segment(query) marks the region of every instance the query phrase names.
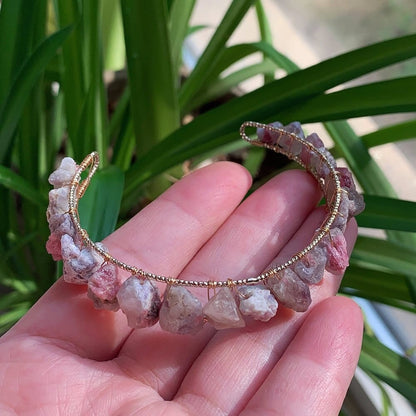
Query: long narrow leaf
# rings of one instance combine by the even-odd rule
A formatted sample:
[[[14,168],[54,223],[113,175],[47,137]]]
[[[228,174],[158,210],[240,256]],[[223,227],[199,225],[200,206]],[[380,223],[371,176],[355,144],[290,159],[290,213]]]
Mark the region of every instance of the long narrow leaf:
[[[386,303],[396,302],[395,306],[406,307],[408,308],[413,307],[413,312],[416,305],[412,300],[412,297],[408,287],[406,277],[402,274],[394,273],[373,268],[357,265],[355,259],[353,258],[350,265],[347,270],[341,284],[341,291],[350,295],[358,296]]]
[[[17,76],[11,88],[0,116],[0,162],[2,162],[5,156],[16,128],[19,119],[31,90],[40,75],[50,60],[71,32],[71,28],[65,28],[55,33],[42,42],[26,62]]]
[[[361,136],[361,139],[368,148],[388,143],[391,143],[403,140],[415,138],[416,136],[416,120],[412,120],[390,126],[382,128],[374,132]]]
[[[411,277],[412,281],[416,279],[416,250],[404,247],[389,241],[368,237],[359,236],[356,242],[352,256],[353,259],[361,264],[367,264],[373,267],[385,268],[393,272]]]
[[[80,202],[79,209],[82,226],[87,229],[91,238],[95,241],[101,241],[114,230],[118,216],[124,182],[124,176],[121,170],[113,165],[96,173],[86,193]]]
[[[404,112],[416,111],[416,98],[413,92],[416,88],[416,76],[413,76],[391,80],[378,82],[342,90],[329,94],[319,95],[293,107],[282,111],[280,117],[284,120],[301,120],[304,122],[312,122],[344,119],[363,116]]]
[[[388,348],[375,338],[368,335],[364,334],[362,350],[359,361],[359,366],[366,371],[370,372],[394,388],[411,402],[416,404],[416,367],[409,359],[402,357]]]
[[[174,73],[174,78],[179,82],[178,78],[180,66],[182,62],[182,49],[184,41],[189,31],[189,21],[196,2],[196,0],[175,0],[173,3],[169,13],[171,49],[172,53],[172,62]]]
[[[85,140],[80,141],[76,139],[78,130],[80,123],[81,110],[87,93],[85,59],[84,60],[85,44],[82,28],[82,14],[81,5],[78,0],[55,0],[57,15],[60,28],[69,25],[73,26],[73,31],[63,46],[62,51],[62,62],[63,64],[61,86],[65,102],[65,110],[67,131],[71,142],[75,158],[80,160],[86,155]]]
[[[165,0],[146,1],[121,0],[127,56],[128,69],[131,92],[131,109],[137,144],[137,151],[139,155],[143,154],[179,126],[179,116],[174,76],[168,33],[167,13]],[[148,32],[149,36],[137,36],[138,26],[143,34]],[[153,65],[148,65],[150,59]]]
[[[15,76],[29,55],[32,45],[32,36],[36,21],[34,18],[36,15],[35,11],[38,6],[35,2],[26,2],[23,0],[3,0],[1,4],[0,17],[0,60],[1,64],[0,75],[0,109],[8,94],[10,86],[14,80]]]
[[[31,202],[37,205],[42,208],[46,208],[47,204],[47,200],[43,194],[38,191],[26,180],[8,168],[0,165],[0,184],[7,188],[16,192]]]
[[[239,79],[244,80],[249,76],[242,77],[235,74],[244,74],[245,71],[254,75],[270,73],[276,69],[280,68],[289,73],[296,72],[299,68],[285,56],[273,48],[271,45],[261,41],[257,42],[233,45],[222,50],[219,54],[217,62],[211,69],[209,75],[207,76],[199,94],[190,101],[187,107],[181,109],[184,113],[188,112],[199,106],[208,99],[217,96],[226,89],[228,85],[234,86]],[[238,70],[224,78],[220,78],[220,74],[234,64],[244,58],[261,51],[268,59],[258,64]],[[255,65],[258,65],[258,74],[253,73]],[[235,81],[229,82],[233,77]],[[219,89],[221,92],[214,92]]]
[[[255,7],[256,8],[256,12],[259,28],[261,40],[267,44],[272,45],[273,43],[273,38],[269,22],[261,0],[257,0]],[[267,75],[267,73],[264,77],[264,84],[274,80],[274,75]],[[264,56],[264,60],[267,60],[267,56]]]
[[[219,52],[224,48],[227,41],[243,17],[254,1],[255,0],[233,0],[222,20],[200,58],[192,72],[180,90],[179,100],[180,108],[187,108],[189,100],[196,95],[218,59]]]
[[[193,121],[174,132],[162,143],[147,153],[145,157],[139,159],[130,169],[126,177],[126,189],[125,196],[130,195],[145,181],[184,160],[181,155],[186,148],[186,158],[195,155],[201,149],[208,151],[219,144],[225,144],[229,141],[238,139],[238,130],[241,123],[247,120],[270,121],[278,118],[279,112],[289,105],[293,105],[335,86],[340,83],[357,77],[363,74],[411,57],[416,54],[416,35],[409,36],[375,44],[331,59],[301,71],[296,72],[281,79],[272,82],[268,85],[225,104],[197,118]]]
[[[358,224],[363,227],[389,229],[412,232],[416,232],[416,202],[371,195],[365,195],[366,208],[362,214],[357,217]]]
[[[236,88],[243,82],[255,76],[262,74],[273,74],[278,67],[270,60],[265,60],[265,61],[245,67],[232,73],[224,78],[218,80],[210,85],[206,90],[201,92],[192,102],[193,106],[197,108],[224,95],[228,94]]]

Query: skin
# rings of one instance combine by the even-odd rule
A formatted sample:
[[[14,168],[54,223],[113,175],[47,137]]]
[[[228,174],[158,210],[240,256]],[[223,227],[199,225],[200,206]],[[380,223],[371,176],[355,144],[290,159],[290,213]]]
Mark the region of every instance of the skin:
[[[327,273],[321,283],[311,287],[313,303],[307,313],[296,313],[280,306],[276,317],[267,323],[255,322],[242,329],[216,331],[207,325],[195,336],[176,335],[161,331],[158,325],[148,329],[130,330],[122,312],[97,311],[86,295],[86,286],[70,285],[60,279],[14,327],[0,339],[0,415],[165,415],[337,415],[358,361],[362,334],[362,315],[356,304],[348,298],[335,296],[342,277]],[[222,161],[197,171],[185,177],[104,241],[114,257],[156,273],[193,279],[237,278],[256,274],[306,245],[315,229],[320,226],[324,215],[323,208],[315,208],[320,196],[316,182],[304,171],[288,171],[274,178],[241,203],[251,181],[248,171],[238,165]],[[356,237],[357,224],[351,219],[345,233],[350,252]],[[206,299],[206,292],[200,290],[198,294]],[[120,273],[123,280],[128,276]]]

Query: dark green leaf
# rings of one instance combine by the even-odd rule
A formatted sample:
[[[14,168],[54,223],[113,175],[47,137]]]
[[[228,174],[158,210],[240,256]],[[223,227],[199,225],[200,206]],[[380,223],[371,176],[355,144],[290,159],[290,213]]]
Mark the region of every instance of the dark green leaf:
[[[0,114],[0,162],[3,160],[6,154],[19,119],[31,90],[42,72],[50,60],[71,32],[71,28],[66,28],[55,33],[42,42],[25,63],[19,73],[16,77]]]
[[[356,261],[352,258],[351,264],[347,269],[341,285],[341,292],[346,294],[365,298],[371,300],[395,306],[403,309],[415,311],[415,306],[408,288],[406,276],[396,273],[356,265]]]
[[[358,224],[363,227],[389,229],[412,232],[416,232],[416,202],[371,195],[365,195],[366,208],[362,214],[357,217]]]
[[[368,148],[380,145],[387,143],[391,143],[403,140],[415,138],[416,136],[416,120],[412,120],[390,126],[382,128],[374,132],[361,136],[362,141]]]
[[[368,335],[364,334],[362,350],[358,365],[365,370],[373,374],[394,388],[411,402],[416,404],[416,366],[408,359],[399,355],[388,348],[375,338]]]
[[[261,40],[267,44],[273,45],[273,38],[269,22],[265,11],[262,2],[259,0],[257,0],[255,7],[256,8],[256,12],[260,33]],[[274,80],[274,74],[270,75],[264,75],[264,84]],[[264,55],[264,59],[267,59],[266,55]]]
[[[81,6],[79,0],[55,0],[58,21],[61,28],[70,25],[73,27],[73,31],[63,46],[62,51],[62,64],[63,62],[61,86],[64,97],[66,122],[67,131],[72,145],[75,158],[81,160],[87,152],[84,146],[88,141],[80,141],[76,139],[79,126],[81,113],[85,100],[85,96],[87,92],[86,76],[84,68],[85,61],[84,56],[85,52],[85,42],[83,39],[82,14]]]
[[[416,250],[388,241],[370,237],[359,236],[355,245],[352,257],[355,261],[359,261],[360,264],[369,265],[372,267],[381,267],[394,272],[411,277],[414,281],[416,278]]]
[[[165,0],[146,1],[122,0],[122,10],[131,96],[131,111],[137,143],[136,150],[140,156],[151,148],[179,126],[179,114],[177,100],[175,80],[168,34],[168,28],[166,4]],[[147,36],[136,36],[139,27],[142,34],[147,34]]]
[[[188,108],[188,103],[198,92],[205,82],[219,58],[219,54],[225,46],[227,41],[254,1],[255,0],[233,0],[222,20],[200,58],[192,72],[180,90],[179,99],[180,108]]]
[[[362,48],[328,60],[306,69],[289,75],[279,80],[274,81],[259,89],[229,102],[196,118],[195,120],[172,133],[164,142],[154,148],[143,157],[139,158],[129,171],[126,177],[126,196],[132,197],[132,193],[142,184],[154,176],[192,156],[202,152],[206,152],[216,147],[238,139],[238,129],[242,122],[250,119],[263,122],[272,121],[279,118],[279,113],[289,105],[293,105],[346,81],[382,67],[411,57],[416,54],[416,35],[411,35]],[[126,206],[134,200],[126,201]]]
[[[9,92],[9,89],[22,65],[30,54],[32,47],[36,45],[38,40],[35,32],[40,28],[36,27],[41,24],[45,25],[45,21],[39,20],[39,16],[38,12],[45,9],[46,1],[28,2],[21,0],[3,0],[1,4],[0,19],[0,60],[1,64],[0,75],[0,109]]]
[[[97,172],[94,176],[89,186],[87,191],[79,203],[79,210],[82,227],[87,229],[90,237],[94,241],[101,241],[114,230],[118,216],[124,182],[124,176],[121,170],[113,165]]]
[[[178,83],[179,81],[178,76],[181,63],[182,63],[182,49],[184,41],[189,32],[189,22],[196,0],[176,0],[171,7],[169,21],[170,19],[170,35],[174,76]]]
[[[378,82],[342,90],[329,94],[319,95],[294,106],[288,108],[280,113],[280,118],[285,121],[300,120],[303,122],[313,122],[344,119],[363,116],[404,112],[416,111],[416,98],[413,92],[416,88],[416,76],[412,76],[391,80]]]
[[[0,165],[0,184],[7,188],[16,192],[33,203],[37,205],[42,208],[46,208],[47,204],[47,200],[43,194],[37,190],[26,180],[8,168]]]

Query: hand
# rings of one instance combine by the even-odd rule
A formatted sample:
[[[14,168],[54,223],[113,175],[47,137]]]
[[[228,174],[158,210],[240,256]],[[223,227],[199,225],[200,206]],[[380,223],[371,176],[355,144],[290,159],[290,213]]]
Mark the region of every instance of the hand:
[[[123,314],[96,310],[86,295],[86,287],[68,284],[61,279],[46,293],[18,324],[2,337],[0,344],[0,415],[199,415],[337,415],[356,366],[361,344],[362,320],[359,308],[347,297],[335,297],[341,277],[326,273],[322,283],[311,287],[313,304],[307,313],[296,313],[279,306],[277,316],[267,323],[256,323],[244,328],[217,332],[208,325],[195,336],[176,335],[161,331],[159,327],[130,331]],[[309,174],[299,171],[289,171],[274,178],[239,205],[250,185],[249,174],[240,166],[224,161],[199,170],[187,176],[104,241],[115,257],[153,272],[186,278],[235,278],[258,274],[277,259],[304,247],[323,218],[323,209],[315,207],[320,197],[318,186]],[[350,251],[356,236],[356,224],[352,219],[345,232]]]

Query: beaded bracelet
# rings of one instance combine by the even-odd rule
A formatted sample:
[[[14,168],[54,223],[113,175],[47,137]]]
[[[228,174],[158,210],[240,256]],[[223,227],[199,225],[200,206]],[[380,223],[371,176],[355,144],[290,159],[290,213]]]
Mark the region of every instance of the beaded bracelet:
[[[246,122],[241,125],[240,133],[243,139],[254,145],[260,146],[285,155],[302,166],[316,178],[326,199],[327,214],[322,224],[316,231],[309,244],[286,261],[267,270],[260,275],[237,279],[197,281],[159,275],[128,264],[112,256],[103,244],[93,242],[81,225],[78,213],[78,205],[99,165],[99,155],[95,151],[89,155],[78,166],[72,158],[64,157],[59,168],[50,175],[49,182],[55,187],[50,191],[47,217],[51,234],[46,245],[47,250],[55,260],[63,260],[63,277],[66,282],[88,285],[88,295],[94,302],[95,308],[116,311],[120,309],[126,314],[129,326],[133,328],[145,328],[158,322],[163,330],[180,334],[196,334],[207,321],[217,329],[244,327],[249,319],[268,321],[276,314],[279,303],[298,312],[306,312],[311,302],[309,286],[321,282],[325,270],[337,274],[343,273],[348,264],[348,256],[343,232],[349,218],[358,214],[365,208],[363,198],[357,191],[350,171],[346,168],[337,167],[335,160],[315,132],[305,138],[300,124],[296,121],[286,126],[277,122],[267,125],[255,122]],[[186,287],[214,289],[215,293],[204,306]],[[167,285],[162,300],[154,282],[161,282]],[[257,139],[251,139],[245,132],[246,127],[257,128]],[[118,269],[123,269],[132,275],[123,282],[119,280]],[[89,169],[86,179],[81,180],[81,173]]]

